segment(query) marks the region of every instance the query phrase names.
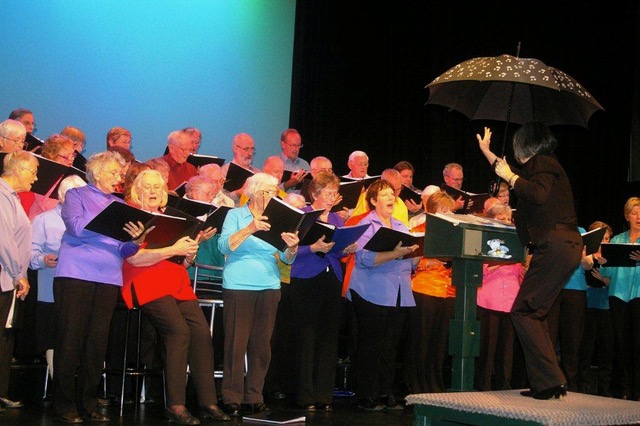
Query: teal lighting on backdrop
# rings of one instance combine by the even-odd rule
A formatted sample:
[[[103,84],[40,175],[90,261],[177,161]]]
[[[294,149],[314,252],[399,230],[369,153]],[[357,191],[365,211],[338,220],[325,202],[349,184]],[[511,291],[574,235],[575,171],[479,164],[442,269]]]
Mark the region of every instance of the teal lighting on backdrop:
[[[199,127],[204,135],[200,152],[231,159],[231,140],[236,133],[245,132],[254,136],[257,149],[256,164],[259,168],[267,156],[280,152],[279,135],[288,126],[290,101],[295,9],[295,0],[105,1],[64,0],[44,1],[26,1],[4,0],[3,5],[3,23],[0,27],[0,49],[3,59],[0,69],[0,112],[4,120],[14,108],[23,107],[33,110],[37,124],[36,136],[43,139],[69,125],[82,129],[87,136],[86,155],[106,149],[105,137],[110,127],[121,126],[132,131],[132,152],[142,161],[162,154],[166,145],[166,137],[171,131],[189,126]]]

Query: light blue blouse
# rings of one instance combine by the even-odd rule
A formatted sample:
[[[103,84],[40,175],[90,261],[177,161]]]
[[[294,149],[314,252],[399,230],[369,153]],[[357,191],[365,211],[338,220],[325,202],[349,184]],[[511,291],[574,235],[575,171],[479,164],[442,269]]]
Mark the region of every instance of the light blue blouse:
[[[609,292],[609,296],[616,297],[625,302],[628,302],[633,299],[640,297],[640,266],[630,267],[607,267],[605,265],[600,268],[601,275],[610,277]],[[630,243],[630,231],[626,231],[613,237],[610,242],[613,243]],[[640,243],[640,238],[634,242]]]
[[[252,235],[242,242],[236,249],[232,251],[229,244],[229,240],[231,236],[251,223],[254,218],[247,205],[229,211],[225,219],[220,237],[218,241],[218,247],[221,253],[227,257],[223,270],[223,288],[234,290],[250,290],[255,291],[275,289],[280,289],[280,274],[275,255],[279,251],[281,259],[286,259],[285,254],[266,242]]]
[[[31,248],[31,256],[30,265],[31,269],[38,271],[38,293],[37,300],[40,302],[54,303],[53,288],[53,280],[56,272],[56,268],[50,268],[45,265],[44,259],[46,254],[53,254],[57,256],[61,245],[62,237],[66,229],[61,215],[62,204],[58,204],[53,209],[37,215],[33,221],[33,238]]]

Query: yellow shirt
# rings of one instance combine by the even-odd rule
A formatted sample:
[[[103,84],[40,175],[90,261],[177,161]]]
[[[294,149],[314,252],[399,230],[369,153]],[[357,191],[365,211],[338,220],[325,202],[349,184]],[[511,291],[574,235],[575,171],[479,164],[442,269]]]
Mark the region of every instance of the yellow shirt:
[[[409,228],[409,223],[408,210],[404,202],[400,197],[396,197],[393,211],[392,216],[401,222]],[[358,202],[351,215],[351,217],[367,212],[369,209],[366,200],[365,201],[366,192],[364,192],[359,196]]]

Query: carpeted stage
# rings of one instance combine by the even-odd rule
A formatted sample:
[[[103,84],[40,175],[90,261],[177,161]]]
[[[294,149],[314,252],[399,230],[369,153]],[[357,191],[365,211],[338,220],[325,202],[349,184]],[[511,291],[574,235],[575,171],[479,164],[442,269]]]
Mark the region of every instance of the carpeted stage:
[[[509,391],[463,392],[420,394],[407,395],[407,404],[414,404],[414,426],[454,425],[459,424],[471,425],[512,426],[526,425],[565,426],[590,425],[621,425],[640,424],[640,402],[636,402],[571,392],[560,400],[537,400],[519,395],[520,390],[507,390]]]

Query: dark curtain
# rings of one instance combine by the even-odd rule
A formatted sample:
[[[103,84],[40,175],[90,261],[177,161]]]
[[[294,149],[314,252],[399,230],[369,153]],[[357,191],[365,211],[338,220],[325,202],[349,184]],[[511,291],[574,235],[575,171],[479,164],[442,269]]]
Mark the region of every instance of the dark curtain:
[[[304,144],[301,156],[308,160],[321,154],[331,159],[337,174],[347,173],[347,156],[354,150],[364,150],[370,157],[369,174],[374,175],[402,160],[409,160],[416,169],[414,184],[421,187],[442,182],[442,168],[448,161],[463,164],[465,175],[464,190],[485,193],[492,173],[478,149],[475,135],[487,124],[493,129],[493,152],[500,152],[504,133],[504,123],[471,122],[459,113],[425,103],[428,97],[427,84],[451,67],[473,57],[507,54],[515,55],[518,42],[522,44],[520,56],[536,58],[571,75],[592,93],[605,109],[592,117],[589,130],[571,126],[557,126],[553,128],[561,144],[557,152],[573,183],[580,225],[585,227],[595,220],[604,220],[621,232],[624,220],[622,213],[629,169],[633,91],[637,88],[637,51],[638,3],[631,0],[591,4],[572,2],[482,2],[469,5],[458,2],[405,1],[374,5],[369,2],[339,1],[297,1],[292,97],[290,125],[301,132]],[[506,154],[510,156],[510,137],[517,126],[511,125],[509,130]]]

